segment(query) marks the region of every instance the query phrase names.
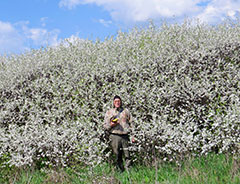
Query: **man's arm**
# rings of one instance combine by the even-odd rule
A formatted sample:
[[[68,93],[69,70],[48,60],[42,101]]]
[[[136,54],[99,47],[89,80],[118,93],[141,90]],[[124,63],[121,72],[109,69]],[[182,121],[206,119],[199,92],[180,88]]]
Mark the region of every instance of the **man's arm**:
[[[132,130],[134,128],[134,124],[132,116],[129,110],[127,108],[127,116],[128,122]]]
[[[131,130],[132,133],[134,128],[134,123],[133,118],[129,110],[127,111],[128,113],[128,120]],[[135,138],[133,137],[131,137],[131,139],[132,143],[136,142]]]
[[[111,129],[110,122],[110,117],[109,113],[111,112],[107,111],[105,115],[104,122],[104,128],[109,131]]]
[[[104,120],[104,128],[109,131],[112,127],[115,127],[118,123],[119,125],[119,121],[112,121],[113,119],[112,115],[110,111],[110,110],[106,112]]]

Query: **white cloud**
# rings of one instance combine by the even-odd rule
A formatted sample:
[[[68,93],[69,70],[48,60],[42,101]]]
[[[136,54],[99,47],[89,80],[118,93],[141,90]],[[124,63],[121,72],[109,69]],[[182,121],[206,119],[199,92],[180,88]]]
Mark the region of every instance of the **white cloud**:
[[[46,25],[46,23],[48,19],[48,17],[42,17],[40,20],[42,28],[43,27],[47,26]]]
[[[6,33],[13,32],[14,30],[13,26],[8,22],[4,22],[0,21],[0,32],[1,34]]]
[[[22,48],[24,47],[23,43],[23,39],[21,37],[18,33],[18,32],[12,24],[8,22],[4,22],[0,21],[0,53],[4,53],[11,52],[17,49]]]
[[[95,4],[102,7],[109,12],[113,19],[119,21],[135,21],[133,22],[141,21],[145,21],[149,19],[170,18],[182,18],[186,17],[193,18],[199,18],[200,20],[212,23],[224,19],[224,17],[229,16],[232,18],[235,18],[236,14],[240,9],[240,0],[60,0],[59,7],[66,7],[70,9],[82,4]]]
[[[49,30],[41,28],[31,28],[28,21],[24,21],[15,23],[4,22],[0,21],[0,54],[9,53],[20,53],[30,49],[31,48],[35,48],[40,46],[51,45],[55,45],[59,43],[59,41],[58,36],[60,31],[56,29],[57,30]]]
[[[240,10],[240,1],[238,0],[213,0],[207,5],[203,12],[198,15],[197,17],[201,20],[205,22],[212,23],[216,23],[223,20],[227,17],[234,19],[236,19],[237,14],[239,14]]]
[[[61,8],[62,7],[66,7],[70,9],[82,4],[88,4],[93,3],[99,6],[102,6],[105,10],[109,11],[113,19],[117,20],[132,21],[145,21],[150,18],[154,18],[161,17],[170,18],[173,16],[182,16],[186,14],[194,14],[202,9],[195,5],[203,0],[181,0],[183,1],[175,0],[160,0],[162,1],[156,0],[61,0],[59,4]]]
[[[59,4],[60,7],[66,7],[70,9],[74,8],[75,7],[80,4],[82,4],[80,0],[61,0]]]
[[[80,43],[85,41],[86,40],[82,39],[77,35],[70,35],[72,36],[63,40],[65,41],[61,43],[65,44],[66,48],[67,47],[69,46],[69,42],[70,43],[74,45],[78,45]]]
[[[108,21],[103,19],[99,19],[99,23],[103,24],[105,27],[109,27],[110,24],[112,24],[112,21]]]
[[[28,38],[33,41],[34,44],[37,45],[57,45],[58,43],[58,39],[59,30],[55,30],[49,31],[47,29],[37,28],[31,28],[33,29],[28,29],[25,33],[27,37]]]

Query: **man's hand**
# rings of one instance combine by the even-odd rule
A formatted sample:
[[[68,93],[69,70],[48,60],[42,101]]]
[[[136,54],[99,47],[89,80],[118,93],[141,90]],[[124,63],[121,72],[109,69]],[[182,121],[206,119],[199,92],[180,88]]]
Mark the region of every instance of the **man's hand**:
[[[136,141],[134,137],[131,138],[132,143],[135,143]]]
[[[110,121],[110,126],[113,127],[115,127],[118,123],[119,125],[119,121]]]

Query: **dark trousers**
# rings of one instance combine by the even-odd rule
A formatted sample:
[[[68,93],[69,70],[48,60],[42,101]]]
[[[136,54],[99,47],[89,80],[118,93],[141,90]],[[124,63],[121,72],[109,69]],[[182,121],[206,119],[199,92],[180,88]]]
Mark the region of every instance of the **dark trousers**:
[[[111,146],[115,155],[116,155],[116,166],[122,171],[124,171],[123,160],[123,153],[125,157],[125,167],[127,168],[129,167],[131,162],[130,158],[130,154],[128,148],[129,136],[127,135],[121,135],[111,134],[110,136]]]

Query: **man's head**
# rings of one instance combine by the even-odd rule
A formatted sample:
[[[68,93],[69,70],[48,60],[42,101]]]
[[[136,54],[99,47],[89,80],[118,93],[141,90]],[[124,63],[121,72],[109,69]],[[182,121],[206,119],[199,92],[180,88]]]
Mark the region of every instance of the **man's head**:
[[[120,97],[121,96],[116,95],[113,100],[113,104],[115,108],[120,108],[122,105],[122,101]]]

